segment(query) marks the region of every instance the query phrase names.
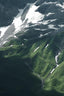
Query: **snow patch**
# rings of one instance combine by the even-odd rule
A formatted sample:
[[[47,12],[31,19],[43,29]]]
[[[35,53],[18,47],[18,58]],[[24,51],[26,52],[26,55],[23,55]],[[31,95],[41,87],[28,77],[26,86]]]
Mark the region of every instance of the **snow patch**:
[[[41,34],[40,34],[39,38],[44,37],[42,36],[46,36],[52,32],[47,32],[49,33]]]
[[[44,31],[48,29],[45,29],[35,28],[35,30],[37,30]]]
[[[56,21],[56,19],[52,19],[48,20],[43,20],[42,24],[45,25],[49,24],[48,23]]]
[[[14,21],[13,19],[13,25],[14,23],[16,30],[20,25],[21,27],[22,23],[21,16],[19,17],[15,17]]]
[[[36,10],[40,7],[33,4],[32,5],[29,10],[26,16],[25,20],[29,19],[28,20],[28,23],[32,22],[30,23],[36,23],[43,19],[44,17],[44,15],[36,11]]]
[[[48,44],[44,47],[46,48],[50,45]]]
[[[10,44],[12,45],[7,46],[9,47],[13,47],[15,45]]]
[[[48,21],[53,22],[57,20],[58,19],[52,19]]]
[[[33,51],[35,52],[40,48],[38,47]]]
[[[60,66],[58,65],[57,63],[56,68]]]
[[[46,1],[42,4],[45,5],[43,4],[47,5],[52,4],[56,4],[58,2],[46,2]]]
[[[6,31],[9,27],[9,26],[5,27],[0,27],[0,38],[2,38]]]
[[[49,33],[45,33],[44,36],[48,35],[52,32],[47,32]]]
[[[55,69],[54,67],[50,73],[52,74],[55,70]]]
[[[50,13],[46,14],[46,16],[49,16],[55,14],[55,13],[48,12]]]
[[[15,34],[14,37],[15,38],[17,39],[18,38]]]
[[[45,20],[41,23],[44,25],[48,24],[49,20]]]
[[[55,56],[56,66],[56,67],[52,69],[51,73],[50,71],[51,75],[58,66],[59,68],[58,59],[58,58],[60,54],[60,52]]]
[[[44,36],[43,34],[40,34],[39,38],[40,36],[40,38]]]
[[[53,29],[58,30],[58,28],[56,28],[53,24],[49,24],[48,27],[49,29]]]
[[[57,25],[62,28],[63,26],[64,28],[64,25],[60,24],[62,25]]]
[[[58,64],[58,58],[60,54],[60,51],[55,57],[56,64]]]
[[[64,8],[64,3],[62,4],[56,4],[56,6],[61,7],[63,10]]]

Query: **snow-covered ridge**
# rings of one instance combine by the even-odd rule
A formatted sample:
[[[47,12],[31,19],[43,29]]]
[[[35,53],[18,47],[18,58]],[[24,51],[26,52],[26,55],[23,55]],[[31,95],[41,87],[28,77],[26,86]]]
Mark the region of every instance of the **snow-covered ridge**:
[[[14,19],[11,25],[10,25],[6,27],[1,27],[0,30],[0,40],[1,38],[0,43],[2,45],[4,44],[2,43],[11,37],[18,38],[16,37],[15,37],[18,32],[19,34],[20,30],[23,35],[22,31],[23,33],[24,31],[24,33],[32,27],[33,29],[39,31],[37,30],[42,31],[40,34],[39,38],[43,37],[44,36],[49,35],[50,31],[51,33],[55,31],[55,32],[59,30],[59,29],[64,27],[62,20],[60,21],[62,22],[59,22],[61,18],[59,18],[59,15],[61,14],[57,15],[57,11],[59,11],[54,9],[56,8],[52,8],[53,7],[57,6],[55,7],[59,8],[60,13],[61,12],[61,9],[62,11],[64,7],[64,3],[62,6],[59,2],[51,2],[53,1],[49,2],[51,1],[47,2],[46,0],[43,1],[45,2],[41,1],[42,3],[37,6],[37,4],[35,4],[41,0],[37,0],[35,3],[27,4],[25,8],[23,9],[19,9],[19,12],[17,16],[15,17],[14,18]],[[46,12],[44,13],[43,13],[37,9],[41,8],[41,6],[45,6],[43,8],[44,12],[46,8]],[[51,7],[51,8],[50,10],[50,5]]]
[[[30,4],[30,6],[29,10],[27,9],[28,10],[26,14],[25,18],[22,22],[22,17],[21,19],[22,15],[22,14],[25,9],[19,9],[19,12],[17,16],[15,17],[14,18],[14,19],[11,25],[10,25],[6,27],[1,27],[0,30],[0,35],[1,43],[0,41],[1,45],[5,44],[3,42],[7,41],[7,39],[11,38],[9,37],[14,37],[17,32],[18,34],[18,32],[23,30],[27,27],[29,27],[29,23],[31,23],[36,24],[44,18],[44,15],[41,13],[36,11],[39,7],[40,6],[36,6],[33,2],[33,4]],[[27,5],[28,7],[28,4]],[[25,13],[24,12],[24,14],[25,14]],[[11,31],[11,29],[12,29],[12,30]],[[6,35],[7,35],[7,36],[6,37]]]

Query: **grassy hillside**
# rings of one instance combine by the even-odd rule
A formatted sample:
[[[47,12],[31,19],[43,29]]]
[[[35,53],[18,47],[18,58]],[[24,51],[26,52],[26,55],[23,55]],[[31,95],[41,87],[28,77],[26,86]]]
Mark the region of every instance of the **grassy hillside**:
[[[48,90],[52,90],[50,89],[55,90],[59,92],[64,93],[64,71],[63,73],[64,69],[64,62],[62,62],[60,66],[56,69],[52,75],[46,80],[44,89]]]
[[[52,69],[56,67],[55,57],[57,53],[61,47],[59,47],[63,39],[63,37],[61,40],[61,35],[53,35],[53,37],[52,39],[52,35],[43,37],[41,38],[35,38],[35,32],[32,36],[32,31],[31,34],[26,33],[22,36],[19,36],[18,39],[12,40],[6,44],[1,48],[0,49],[0,77],[1,75],[0,84],[0,94],[3,94],[5,96],[4,94],[8,95],[9,96],[11,93],[11,95],[15,94],[17,96],[21,94],[22,96],[26,96],[26,93],[29,96],[64,96],[64,81],[63,83],[64,77],[63,69],[64,65],[64,60],[63,55],[64,57],[64,52],[62,51],[58,59],[59,65],[59,67],[55,69],[55,71],[51,74],[49,73],[53,70]],[[60,41],[59,39],[57,38],[60,38]],[[58,41],[58,39],[59,40],[59,44]]]

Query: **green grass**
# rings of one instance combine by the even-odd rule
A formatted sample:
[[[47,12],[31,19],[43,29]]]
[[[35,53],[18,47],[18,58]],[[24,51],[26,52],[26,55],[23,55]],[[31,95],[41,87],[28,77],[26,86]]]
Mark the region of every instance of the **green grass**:
[[[2,84],[3,84],[3,88],[0,88],[1,89],[6,92],[11,93],[9,92],[14,90],[14,95],[15,94],[23,94],[24,92],[24,96],[26,96],[27,93],[28,95],[29,96],[42,96],[42,93],[45,96],[64,96],[64,81],[63,83],[64,77],[63,69],[64,67],[64,60],[63,55],[64,57],[64,51],[62,51],[58,59],[59,61],[59,66],[51,75],[50,73],[52,69],[56,67],[55,57],[57,53],[59,50],[59,46],[61,42],[61,39],[58,35],[57,39],[55,35],[53,39],[51,37],[39,38],[35,38],[32,40],[33,36],[32,38],[33,31],[32,34],[24,34],[24,36],[20,36],[19,39],[15,40],[12,40],[6,44],[1,48],[0,49],[0,73],[2,74],[1,79]],[[42,87],[41,77],[44,81],[44,86],[43,90],[41,87]],[[39,48],[38,50],[34,52],[34,51],[38,46]],[[56,43],[58,42],[58,38],[60,38],[60,43]],[[48,43],[49,43],[49,46],[46,48],[45,48]],[[27,41],[24,40],[24,38],[27,38]],[[3,82],[3,78],[6,81],[4,82]],[[13,45],[11,48],[10,45]],[[24,43],[24,45],[21,44]],[[40,77],[37,76],[39,75]],[[12,93],[13,95],[13,92],[11,92]],[[35,35],[35,33],[33,34]],[[13,90],[12,88],[13,86]]]
[[[54,89],[55,90],[59,92],[64,93],[64,61],[63,64],[62,62],[58,68],[56,68],[56,70],[52,73],[54,74],[50,74],[52,75],[46,80],[45,85],[45,89],[48,90]]]

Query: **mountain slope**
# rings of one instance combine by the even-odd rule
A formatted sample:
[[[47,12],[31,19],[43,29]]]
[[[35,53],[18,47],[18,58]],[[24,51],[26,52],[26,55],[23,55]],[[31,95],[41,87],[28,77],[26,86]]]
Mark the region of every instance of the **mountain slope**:
[[[10,94],[12,95],[14,94],[19,96],[21,95],[26,96],[26,94],[29,96],[64,96],[64,81],[63,83],[64,77],[63,71],[64,63],[64,16],[64,1],[56,0],[37,0],[36,2],[27,4],[26,5],[23,9],[20,9],[18,14],[15,18],[14,16],[13,22],[9,25],[5,27],[1,27],[0,29],[1,33],[0,40],[0,62],[1,62],[0,66],[1,84],[0,82],[1,87],[1,91],[0,93],[4,95],[5,96],[5,94],[9,96]],[[21,0],[17,1],[19,2]],[[13,4],[15,5],[14,2]],[[29,0],[28,2],[30,2]]]

